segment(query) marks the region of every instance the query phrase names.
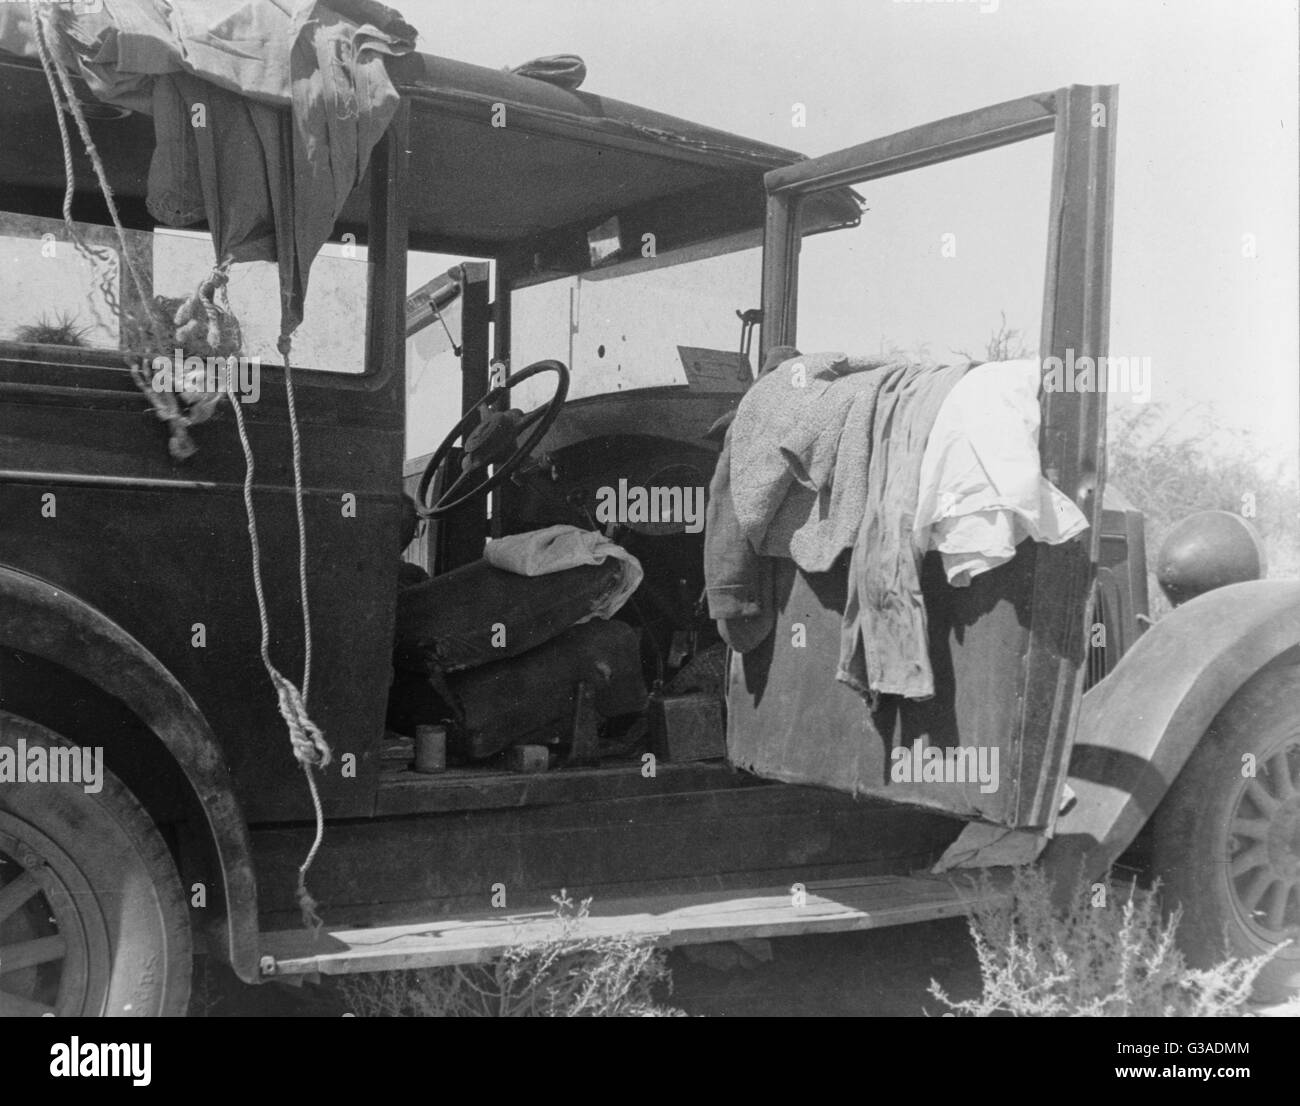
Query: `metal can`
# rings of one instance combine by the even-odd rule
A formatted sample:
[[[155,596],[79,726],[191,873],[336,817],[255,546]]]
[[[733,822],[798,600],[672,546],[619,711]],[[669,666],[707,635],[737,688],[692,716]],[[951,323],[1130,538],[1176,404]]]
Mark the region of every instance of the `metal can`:
[[[446,770],[446,728],[441,725],[426,725],[416,726],[414,770],[424,773],[436,773]]]

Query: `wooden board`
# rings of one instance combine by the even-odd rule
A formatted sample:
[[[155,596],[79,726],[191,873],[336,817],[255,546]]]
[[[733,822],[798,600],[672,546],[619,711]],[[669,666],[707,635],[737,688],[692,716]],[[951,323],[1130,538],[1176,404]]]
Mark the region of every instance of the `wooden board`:
[[[590,917],[572,924],[571,937],[640,937],[664,946],[881,928],[968,913],[981,896],[972,884],[931,877],[880,877],[809,883],[798,901],[790,886],[688,895],[636,897],[594,904]],[[359,929],[332,928],[315,935],[303,929],[263,934],[262,953],[275,959],[274,975],[333,974],[443,966],[489,961],[513,945],[552,939],[560,934],[559,922],[550,911],[509,912],[505,910],[420,923]]]

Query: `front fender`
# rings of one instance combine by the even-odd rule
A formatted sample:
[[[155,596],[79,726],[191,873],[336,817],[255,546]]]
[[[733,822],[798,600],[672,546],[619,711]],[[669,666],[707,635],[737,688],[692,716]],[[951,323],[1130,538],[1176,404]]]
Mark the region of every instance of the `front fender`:
[[[1069,768],[1069,783],[1078,801],[1059,821],[1041,860],[1059,891],[1067,894],[1079,878],[1091,880],[1110,867],[1149,819],[1202,736],[1233,694],[1260,670],[1300,645],[1300,581],[1262,580],[1223,587],[1187,602],[1153,625],[1123,657],[1112,673],[1083,696]]]
[[[11,568],[0,566],[0,644],[40,656],[78,674],[127,706],[164,743],[187,778],[205,814],[221,868],[227,911],[227,932],[230,963],[237,975],[249,983],[258,979],[257,896],[248,830],[232,787],[228,767],[209,726],[195,702],[161,662],[137,640],[97,609],[48,583]]]

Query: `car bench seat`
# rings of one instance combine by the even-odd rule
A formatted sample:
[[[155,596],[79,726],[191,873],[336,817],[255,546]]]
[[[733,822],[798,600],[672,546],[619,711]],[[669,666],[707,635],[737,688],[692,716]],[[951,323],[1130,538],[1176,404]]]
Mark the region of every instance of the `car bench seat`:
[[[396,690],[430,682],[456,716],[452,748],[474,759],[490,756],[511,745],[551,736],[571,717],[575,690],[580,681],[593,690],[596,713],[607,718],[644,709],[647,695],[640,665],[640,635],[626,623],[596,619],[578,624],[617,588],[623,568],[610,557],[599,565],[585,565],[533,578],[499,569],[482,559],[398,592],[395,652]]]

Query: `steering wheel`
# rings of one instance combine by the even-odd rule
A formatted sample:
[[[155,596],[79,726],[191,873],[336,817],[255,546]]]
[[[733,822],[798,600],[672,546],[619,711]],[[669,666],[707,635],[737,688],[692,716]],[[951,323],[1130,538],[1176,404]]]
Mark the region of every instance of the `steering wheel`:
[[[569,384],[569,372],[565,365],[555,360],[541,360],[515,373],[483,396],[448,433],[425,465],[417,490],[417,511],[421,518],[440,518],[495,488],[518,469],[534,450],[557,417],[565,401]],[[502,412],[491,410],[491,405],[518,384],[542,372],[554,372],[558,378],[554,393],[547,403],[526,415],[516,409]],[[435,477],[446,464],[455,443],[479,415],[483,414],[474,428],[465,438],[461,472],[432,504],[428,501]],[[532,431],[522,444],[516,444],[517,438],[532,427]],[[488,473],[489,466],[495,466],[495,471]]]

